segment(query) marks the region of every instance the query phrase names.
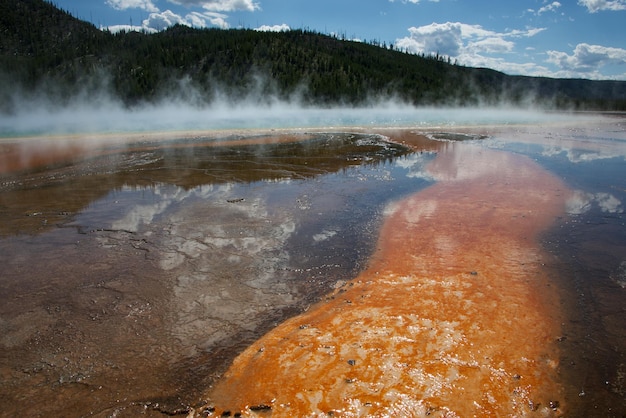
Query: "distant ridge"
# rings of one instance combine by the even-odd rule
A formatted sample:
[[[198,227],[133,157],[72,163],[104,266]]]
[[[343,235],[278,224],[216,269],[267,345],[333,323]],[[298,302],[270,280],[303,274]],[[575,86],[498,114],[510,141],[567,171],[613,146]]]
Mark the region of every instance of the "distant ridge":
[[[298,98],[303,104],[328,105],[364,105],[375,99],[394,99],[417,105],[497,105],[501,103],[585,110],[626,110],[626,82],[510,76],[494,70],[459,66],[442,56],[420,56],[397,51],[391,46],[355,42],[304,30],[281,32],[263,32],[249,30],[194,29],[178,25],[152,35],[134,32],[113,34],[73,17],[45,0],[5,0],[0,3],[0,97],[3,101],[0,111],[10,112],[16,91],[29,94],[45,94],[61,101],[69,99],[77,90],[86,93],[105,90],[128,106],[169,98],[173,95],[200,103],[209,102],[218,95],[234,98],[257,94],[280,99]]]

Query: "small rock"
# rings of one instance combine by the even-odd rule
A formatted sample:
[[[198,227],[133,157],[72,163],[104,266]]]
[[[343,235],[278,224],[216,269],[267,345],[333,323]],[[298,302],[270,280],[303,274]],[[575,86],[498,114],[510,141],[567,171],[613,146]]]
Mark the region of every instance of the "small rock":
[[[272,409],[272,408],[270,405],[262,404],[259,405],[251,406],[249,409],[252,411],[268,411]]]

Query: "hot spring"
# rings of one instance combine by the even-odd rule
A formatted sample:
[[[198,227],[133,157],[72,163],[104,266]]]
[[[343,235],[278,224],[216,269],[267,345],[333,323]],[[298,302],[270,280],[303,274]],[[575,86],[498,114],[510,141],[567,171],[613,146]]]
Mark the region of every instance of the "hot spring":
[[[292,416],[562,416],[622,416],[625,410],[626,294],[626,120],[623,115],[567,114],[504,110],[410,109],[391,106],[348,110],[308,109],[273,105],[265,113],[251,108],[199,110],[164,108],[103,114],[44,109],[1,121],[0,150],[0,329],[1,415],[102,416]]]

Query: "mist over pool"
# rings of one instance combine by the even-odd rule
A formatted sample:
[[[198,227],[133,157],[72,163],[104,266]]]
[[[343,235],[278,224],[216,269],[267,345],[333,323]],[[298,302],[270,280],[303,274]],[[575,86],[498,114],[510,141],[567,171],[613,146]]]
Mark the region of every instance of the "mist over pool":
[[[416,107],[392,99],[372,100],[369,104],[358,107],[316,107],[302,105],[297,98],[287,101],[262,96],[232,101],[223,99],[217,100],[210,104],[196,105],[190,99],[175,99],[130,108],[105,95],[101,97],[78,98],[65,105],[60,106],[45,99],[25,99],[16,103],[14,111],[0,116],[0,137],[69,134],[177,131],[198,130],[339,127],[351,126],[356,127],[422,127],[443,126],[542,123],[569,119],[573,116],[566,112],[550,112],[535,106],[530,102],[526,108],[511,106],[504,101],[501,106],[470,107]]]

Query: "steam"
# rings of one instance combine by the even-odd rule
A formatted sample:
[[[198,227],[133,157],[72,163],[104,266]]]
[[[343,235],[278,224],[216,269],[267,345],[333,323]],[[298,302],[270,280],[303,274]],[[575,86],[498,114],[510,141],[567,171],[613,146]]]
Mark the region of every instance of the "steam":
[[[0,137],[131,132],[154,132],[191,130],[252,129],[285,128],[394,126],[410,127],[499,124],[538,123],[554,119],[555,115],[538,110],[532,101],[522,108],[506,104],[465,108],[456,106],[446,107],[415,107],[392,96],[372,98],[359,106],[316,106],[306,103],[306,87],[299,88],[287,97],[278,95],[270,82],[262,77],[256,77],[248,91],[240,94],[227,93],[219,88],[209,94],[198,91],[188,80],[180,80],[167,87],[168,93],[158,100],[130,107],[109,93],[105,83],[86,82],[79,91],[69,94],[65,92],[50,94],[27,94],[18,91],[8,97],[3,106],[6,112],[0,114]]]
[[[526,109],[478,108],[449,108],[419,107],[388,101],[357,107],[319,107],[303,106],[297,102],[272,100],[270,104],[257,101],[246,101],[231,103],[214,102],[205,106],[175,101],[167,101],[130,109],[115,101],[99,101],[95,103],[74,102],[59,108],[41,103],[27,103],[11,116],[2,118],[0,122],[0,136],[10,136],[91,133],[141,132],[192,130],[288,128],[367,126],[439,126],[532,123],[554,120],[554,116]]]

